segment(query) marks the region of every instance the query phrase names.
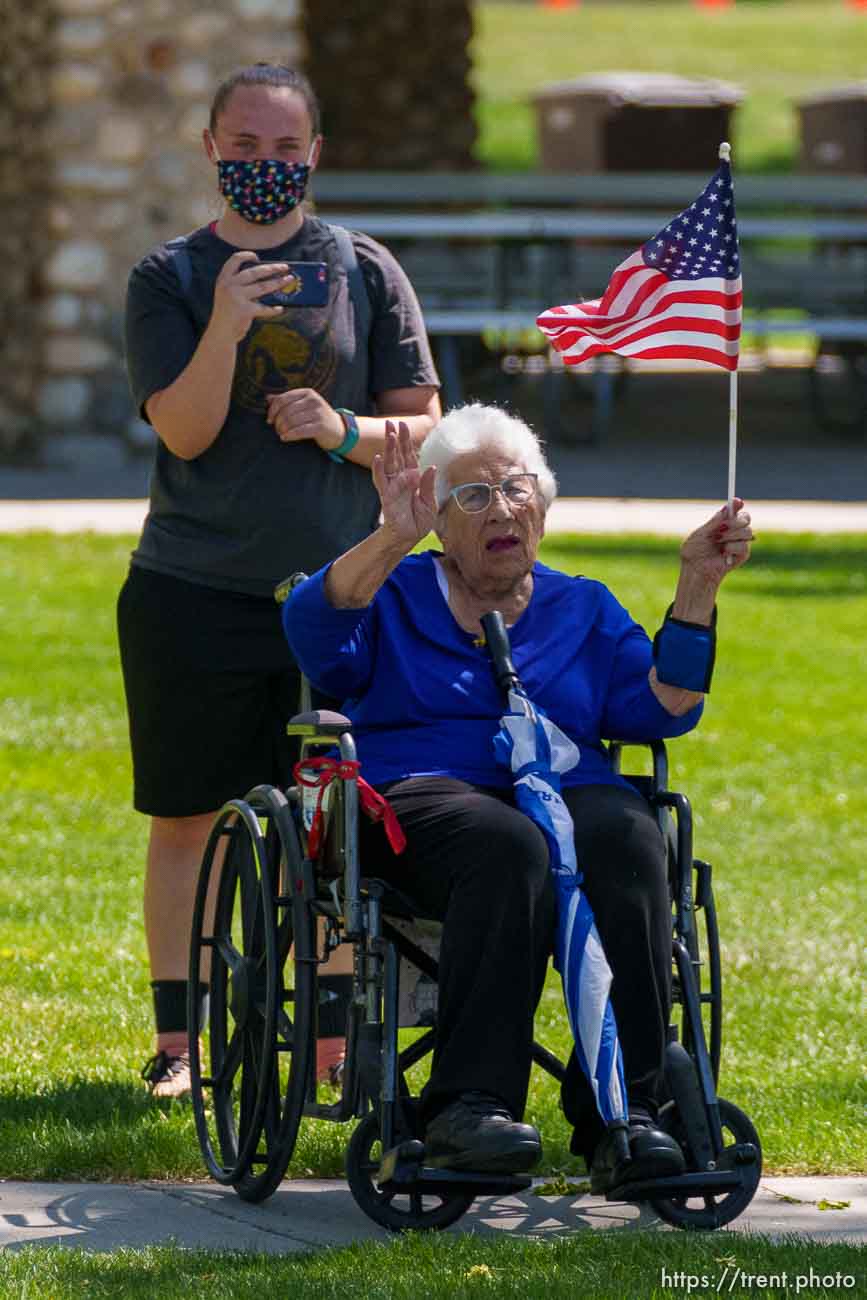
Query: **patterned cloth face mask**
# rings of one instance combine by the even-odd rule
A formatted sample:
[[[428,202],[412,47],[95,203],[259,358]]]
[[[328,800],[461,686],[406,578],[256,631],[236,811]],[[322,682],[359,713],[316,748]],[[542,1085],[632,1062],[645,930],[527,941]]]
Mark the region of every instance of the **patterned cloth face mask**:
[[[258,224],[272,224],[288,214],[303,200],[311,168],[310,162],[292,162],[270,159],[246,159],[225,161],[217,157],[219,188],[228,205],[245,220]]]

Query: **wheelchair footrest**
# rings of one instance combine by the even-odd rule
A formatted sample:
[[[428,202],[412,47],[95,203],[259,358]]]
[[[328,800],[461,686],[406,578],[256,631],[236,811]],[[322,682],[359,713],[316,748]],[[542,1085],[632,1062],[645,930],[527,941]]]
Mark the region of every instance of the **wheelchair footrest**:
[[[419,1139],[411,1139],[402,1142],[385,1153],[381,1161],[376,1182],[381,1186],[388,1184],[402,1185],[416,1182],[424,1156],[424,1145]]]
[[[424,1167],[424,1145],[418,1140],[407,1140],[386,1152],[382,1159],[376,1181],[381,1189],[437,1194],[447,1190],[472,1196],[493,1195],[510,1195],[527,1189],[533,1184],[530,1175],[515,1175]]]
[[[689,1197],[730,1191],[742,1185],[742,1175],[734,1170],[709,1170],[703,1172],[618,1184],[606,1192],[605,1199],[609,1201],[642,1201],[672,1197]]]

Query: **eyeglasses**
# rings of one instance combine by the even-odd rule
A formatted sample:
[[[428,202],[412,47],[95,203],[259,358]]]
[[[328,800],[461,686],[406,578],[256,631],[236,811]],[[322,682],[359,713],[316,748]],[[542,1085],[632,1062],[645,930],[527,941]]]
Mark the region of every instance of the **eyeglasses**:
[[[506,500],[512,504],[523,505],[532,500],[536,493],[538,477],[536,473],[524,473],[508,477],[499,484],[491,484],[483,482],[461,484],[452,489],[449,495],[463,512],[471,514],[484,512],[490,506],[494,491],[500,491]]]

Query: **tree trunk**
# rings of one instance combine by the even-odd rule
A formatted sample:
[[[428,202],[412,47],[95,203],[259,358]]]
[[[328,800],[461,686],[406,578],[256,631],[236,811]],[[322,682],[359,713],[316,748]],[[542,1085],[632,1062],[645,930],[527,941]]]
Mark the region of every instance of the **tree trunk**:
[[[0,455],[20,450],[33,432],[35,396],[42,365],[44,329],[39,320],[39,300],[42,295],[42,268],[48,255],[52,167],[46,139],[46,127],[49,115],[53,5],[46,0],[0,0],[0,24],[4,45],[0,68],[0,209],[4,213],[0,228],[0,336],[4,341],[4,363],[0,372]]]
[[[472,167],[476,135],[468,47],[472,33],[471,0],[352,0],[306,0],[303,22],[307,48],[306,69],[322,103],[326,151],[323,162],[331,170],[458,170]]]

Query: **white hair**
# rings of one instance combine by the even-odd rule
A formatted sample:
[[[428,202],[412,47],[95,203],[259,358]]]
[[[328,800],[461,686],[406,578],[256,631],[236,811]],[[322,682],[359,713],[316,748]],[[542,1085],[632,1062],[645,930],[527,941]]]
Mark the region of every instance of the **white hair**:
[[[498,407],[472,403],[450,410],[425,438],[419,453],[419,464],[422,470],[436,465],[435,491],[437,504],[440,509],[447,500],[450,489],[448,470],[452,461],[458,456],[484,448],[504,455],[528,472],[538,474],[538,488],[547,508],[557,495],[557,481],[545,458],[540,439],[525,422]]]

